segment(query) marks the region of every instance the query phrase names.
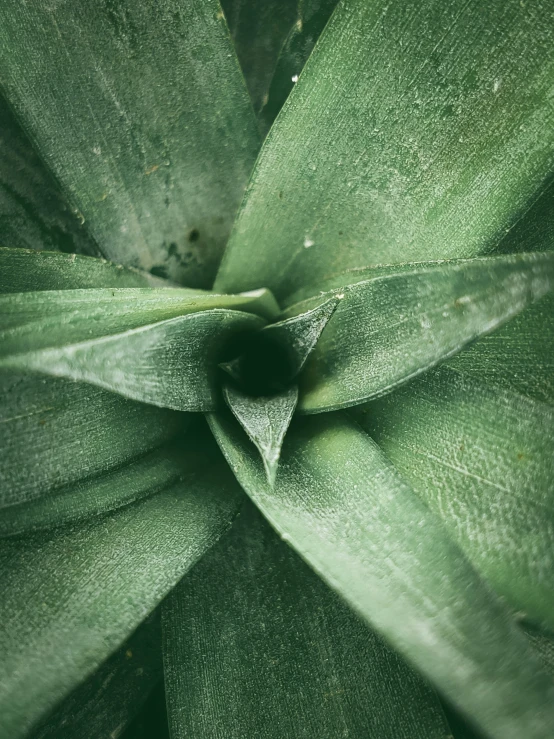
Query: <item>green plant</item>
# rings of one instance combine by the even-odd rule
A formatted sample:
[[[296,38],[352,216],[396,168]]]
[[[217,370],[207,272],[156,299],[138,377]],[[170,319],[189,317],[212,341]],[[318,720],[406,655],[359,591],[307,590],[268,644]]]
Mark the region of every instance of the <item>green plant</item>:
[[[484,735],[501,739],[546,739],[554,733],[552,492],[553,348],[554,9],[550,0],[457,3],[453,0],[239,1],[175,2],[4,0],[0,10],[0,80],[4,94],[0,156],[0,382],[2,389],[0,489],[0,737],[162,737],[167,731],[163,695],[154,687],[164,679],[170,737],[355,737],[423,739]],[[269,131],[257,160],[261,131]],[[232,38],[254,103],[250,101]]]

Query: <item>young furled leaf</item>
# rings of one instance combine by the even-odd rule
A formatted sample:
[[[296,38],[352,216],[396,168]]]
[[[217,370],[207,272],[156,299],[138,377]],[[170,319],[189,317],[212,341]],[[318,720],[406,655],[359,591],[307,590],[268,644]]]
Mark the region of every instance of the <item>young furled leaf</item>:
[[[292,386],[271,396],[250,396],[244,393],[239,389],[228,383],[223,388],[223,396],[228,406],[259,451],[261,455],[269,484],[274,484],[282,444],[298,401],[298,386]]]

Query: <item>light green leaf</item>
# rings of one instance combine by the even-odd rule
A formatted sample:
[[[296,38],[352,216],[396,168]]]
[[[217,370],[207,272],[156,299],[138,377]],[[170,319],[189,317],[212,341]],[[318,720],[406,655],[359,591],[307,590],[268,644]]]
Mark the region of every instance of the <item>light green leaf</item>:
[[[0,63],[6,96],[105,257],[202,288],[210,285],[259,145],[256,122],[218,0],[183,3],[173,0],[161,0],[154,5],[135,1],[46,4],[40,0],[7,0],[0,10]]]
[[[275,318],[279,309],[271,293],[263,289],[240,295],[220,295],[181,288],[102,288],[89,290],[42,291],[0,295],[0,355],[12,354],[107,336],[183,315],[221,308],[252,313],[267,319]]]
[[[305,739],[333,739],[348,736],[370,739],[446,739],[449,733],[436,698],[424,682],[341,602],[277,536],[252,506],[245,506],[232,529],[180,583],[163,605],[164,664],[170,726],[173,739],[222,736],[226,739],[301,737]]]
[[[358,404],[371,397],[382,395],[458,352],[481,335],[490,332],[524,309],[528,304],[544,296],[554,286],[554,252],[414,265],[414,272],[402,271],[350,285],[290,307],[284,315],[302,312],[333,294],[341,298],[329,325],[311,354],[300,380],[301,395],[299,408],[305,412],[315,412]]]
[[[248,313],[228,310],[214,309],[185,315],[111,335],[76,343],[61,343],[58,338],[58,346],[0,356],[0,370],[34,371],[91,383],[134,400],[180,411],[200,411],[213,410],[217,403],[217,364],[225,344],[241,333],[256,330],[264,325],[263,319]]]
[[[0,735],[16,739],[24,736],[60,701],[111,655],[225,530],[234,516],[242,498],[238,487],[208,438],[200,437],[198,469],[195,477],[97,521],[17,539],[5,539],[0,542],[0,616],[2,627],[0,634]]]
[[[116,652],[85,682],[69,695],[31,735],[32,739],[118,739],[153,689],[163,677],[161,642],[161,625],[157,611],[143,623],[124,645]]]
[[[293,415],[298,399],[298,388],[293,386],[272,396],[263,396],[253,397],[246,394],[229,384],[224,384],[223,395],[228,406],[260,453],[262,458],[268,481],[270,485],[274,484],[282,444]]]
[[[220,0],[249,91],[254,109],[259,111],[265,100],[280,50],[289,30],[296,19],[299,0],[236,0]]]
[[[36,501],[35,515],[25,513],[36,522],[38,516],[48,510],[71,511],[74,503],[63,496],[80,481],[88,481],[76,491],[87,489],[92,497],[91,501],[74,501],[80,506],[102,509],[106,501],[116,501],[121,492],[123,499],[141,488],[140,482],[113,491],[104,487],[101,479],[94,479],[106,472],[124,468],[128,463],[139,458],[168,441],[189,423],[190,416],[127,400],[118,395],[87,384],[35,374],[0,371],[0,395],[2,402],[0,413],[0,515],[6,522],[6,531],[10,515],[3,507]],[[42,506],[40,499],[60,491],[62,497]],[[19,525],[16,515],[11,522]],[[97,481],[103,490],[96,490]],[[161,468],[167,469],[162,461]]]
[[[56,290],[102,288],[161,287],[172,284],[139,270],[116,265],[105,260],[73,254],[67,254],[45,251],[33,251],[0,247],[0,293],[14,293],[43,290]]]
[[[390,395],[353,411],[358,419],[399,469],[426,504],[438,514],[479,571],[517,609],[554,627],[553,593],[554,589],[554,520],[552,432],[554,425],[554,407],[504,388],[484,382],[472,374],[461,373],[448,363]]]
[[[289,33],[281,50],[279,56],[267,95],[267,99],[261,113],[261,117],[264,122],[265,127],[269,129],[284,103],[298,78],[315,44],[331,15],[336,5],[338,0],[299,0],[297,18]]]
[[[88,237],[75,214],[71,212],[51,174],[40,160],[27,137],[18,124],[5,99],[0,92],[0,243],[14,247],[38,249],[58,249],[65,252],[82,252],[90,254],[98,254],[97,245]]]
[[[264,285],[280,300],[305,285],[345,269],[365,265],[474,256],[492,250],[539,195],[554,166],[554,109],[551,103],[554,80],[554,17],[550,1],[491,0],[485,4],[478,1],[436,0],[343,0],[337,7],[264,146],[239,215],[216,284],[218,290],[237,291]]]
[[[211,427],[239,481],[270,522],[304,559],[396,648],[495,739],[545,739],[554,724],[554,685],[540,667],[507,611],[482,582],[436,516],[403,481],[372,440],[342,414],[326,414],[313,418],[307,417],[292,424],[284,443],[277,481],[272,489],[266,482],[262,464],[236,422],[226,414],[209,415]]]

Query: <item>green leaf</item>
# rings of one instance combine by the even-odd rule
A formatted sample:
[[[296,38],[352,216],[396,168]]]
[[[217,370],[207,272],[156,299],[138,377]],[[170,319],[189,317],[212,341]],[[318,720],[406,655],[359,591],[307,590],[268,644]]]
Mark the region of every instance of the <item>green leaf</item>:
[[[153,739],[170,739],[167,719],[166,698],[162,682],[155,689],[133,721],[122,735],[120,739]]]
[[[492,0],[488,3],[426,0],[344,0],[336,8],[260,155],[216,283],[217,289],[234,292],[263,285],[271,289],[279,300],[303,286],[345,269],[373,264],[465,257],[490,252],[539,195],[554,166],[554,110],[551,104],[554,75],[554,25],[550,0],[538,0],[531,4],[514,0]]]
[[[296,19],[299,0],[243,0],[220,0],[249,91],[254,109],[259,112],[267,96],[273,73],[281,47],[291,27]]]
[[[515,608],[538,620],[554,625],[552,594],[554,587],[554,519],[552,433],[554,426],[554,407],[459,371],[448,363],[390,395],[353,411],[358,419],[399,469],[427,505],[438,514],[479,571]]]
[[[10,103],[103,254],[114,261],[141,267],[158,275],[204,287],[210,285],[258,149],[259,141],[256,122],[218,0],[182,4],[176,0],[162,0],[154,5],[134,1],[63,4],[9,0],[0,9],[0,58],[3,85]]]
[[[105,260],[72,254],[66,254],[44,251],[33,251],[0,247],[0,293],[14,293],[43,290],[55,290],[105,288],[123,288],[157,286],[162,287],[171,283],[141,271],[116,265]]]
[[[262,458],[268,482],[273,485],[276,476],[281,447],[298,401],[298,388],[293,386],[273,396],[263,396],[253,397],[246,394],[229,384],[224,384],[223,395],[228,406],[260,453]]]
[[[218,308],[249,312],[271,320],[280,311],[271,293],[262,289],[241,295],[221,295],[180,288],[102,288],[89,290],[42,291],[0,295],[0,355],[18,353],[106,336],[176,317]]]
[[[3,399],[0,415],[0,505],[7,530],[12,523],[18,526],[25,520],[32,526],[45,511],[71,512],[74,503],[84,511],[98,506],[100,511],[110,501],[115,503],[121,495],[124,500],[142,489],[140,480],[111,491],[99,476],[103,473],[120,469],[123,477],[125,467],[129,462],[137,460],[173,437],[189,423],[191,416],[134,402],[87,384],[35,374],[0,371],[0,395]],[[17,514],[8,514],[4,507],[33,501],[37,505],[18,521]],[[61,491],[61,497],[43,505],[39,501],[44,497]],[[64,496],[80,481],[88,481],[78,488],[70,501]],[[79,490],[90,492],[91,500],[79,500]],[[154,464],[161,470],[168,469],[162,460]]]
[[[490,332],[520,312],[530,303],[544,296],[554,286],[554,253],[538,253],[414,265],[414,271],[401,271],[343,287],[290,307],[284,315],[302,312],[333,294],[341,298],[332,319],[308,360],[300,381],[301,396],[298,408],[305,412],[315,412],[358,404],[371,397],[382,395],[459,351],[482,334]]]
[[[281,50],[267,95],[267,100],[261,112],[261,117],[267,129],[271,126],[298,78],[315,44],[331,15],[336,5],[338,0],[299,0],[297,18],[289,33]]]
[[[0,243],[14,247],[38,249],[58,249],[65,252],[82,252],[90,254],[98,254],[98,247],[87,235],[75,214],[71,212],[51,175],[34,151],[31,143],[18,124],[4,97],[0,94]]]
[[[69,695],[31,735],[31,739],[85,739],[117,739],[133,718],[154,687],[163,677],[163,670],[161,646],[161,625],[157,611],[141,625],[125,644],[121,647],[85,682]]]
[[[554,723],[553,703],[554,685],[540,668],[507,611],[482,582],[437,518],[403,481],[372,440],[342,414],[326,414],[313,418],[307,417],[291,425],[284,444],[275,487],[267,485],[262,464],[233,418],[220,413],[209,416],[211,428],[242,486],[271,523],[308,563],[394,646],[489,734],[498,739],[545,739]]]
[[[262,319],[251,314],[228,310],[214,309],[185,315],[111,335],[76,343],[62,343],[58,334],[56,346],[0,356],[0,370],[33,371],[90,383],[135,400],[180,411],[200,411],[213,410],[217,404],[217,366],[223,346],[239,334],[261,328],[265,324]]]
[[[346,736],[374,739],[445,739],[449,733],[436,698],[424,682],[341,602],[277,536],[252,506],[245,506],[232,529],[180,583],[163,605],[164,664],[170,726],[173,739],[224,736],[228,739],[301,737],[305,739],[333,739]]]
[[[0,587],[1,591],[0,672],[0,735],[16,739],[27,734],[40,719],[111,655],[226,529],[234,516],[242,498],[237,486],[216,450],[205,436],[199,439],[198,449],[203,451],[195,477],[97,521],[17,539],[5,539],[0,542]]]
[[[171,443],[147,453],[137,459],[132,459],[121,466],[92,477],[87,477],[60,488],[43,490],[30,488],[28,476],[17,480],[17,470],[13,470],[13,460],[9,460],[6,470],[2,470],[2,478],[6,477],[15,486],[7,488],[8,498],[12,500],[16,492],[21,497],[35,495],[30,501],[1,507],[0,536],[19,534],[27,531],[45,529],[55,526],[66,525],[85,518],[96,517],[109,511],[160,491],[178,480],[189,479],[191,463],[190,456],[182,451],[190,441],[179,436]],[[59,465],[60,452],[49,450],[50,454]],[[75,465],[74,474],[84,474],[72,459]],[[29,446],[25,443],[23,451],[29,454]],[[190,416],[183,418],[184,425]],[[104,465],[109,461],[102,459]],[[13,490],[18,483],[20,487]]]

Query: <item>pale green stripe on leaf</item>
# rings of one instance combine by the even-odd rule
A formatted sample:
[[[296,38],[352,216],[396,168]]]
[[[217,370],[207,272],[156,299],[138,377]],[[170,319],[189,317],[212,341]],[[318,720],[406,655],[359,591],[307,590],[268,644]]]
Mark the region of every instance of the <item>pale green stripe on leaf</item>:
[[[401,471],[427,505],[437,513],[479,571],[516,609],[554,628],[554,497],[552,493],[554,474],[553,436],[554,406],[517,394],[509,387],[496,386],[470,374],[457,371],[448,363],[390,395],[352,412]]]
[[[173,0],[161,0],[154,4],[125,0],[121,2],[45,4],[42,0],[7,0],[0,11],[0,60],[5,94],[45,160],[105,257],[203,288],[211,283],[260,143],[256,122],[218,0],[184,3]]]
[[[264,324],[263,319],[248,313],[219,309],[214,309],[177,317],[117,334],[35,351],[31,350],[0,357],[0,369],[37,372],[87,382],[135,400],[180,411],[203,411],[215,409],[217,402],[217,363],[226,344],[239,334],[261,328]]]
[[[284,315],[302,312],[333,294],[340,298],[338,306],[319,342],[309,357],[300,381],[301,396],[298,407],[305,412],[314,412],[357,404],[369,398],[382,395],[458,352],[481,335],[489,333],[551,290],[554,279],[554,253],[538,253],[414,265],[414,272],[402,270],[344,287],[290,307]]]
[[[111,514],[101,520],[16,539],[5,539],[0,542],[1,629],[0,634],[0,735],[16,739],[26,736],[33,726],[98,667],[118,648],[225,530],[236,513],[243,496],[214,448],[205,450],[209,440],[203,437],[198,450],[206,451],[207,457],[199,456],[197,473],[194,477],[148,499]]]
[[[542,190],[554,164],[554,107],[552,101],[554,73],[554,17],[550,0],[523,3],[518,0],[469,0],[461,4],[456,0],[343,0],[337,7],[305,67],[285,107],[268,136],[253,175],[216,283],[218,289],[237,291],[262,285],[272,289],[279,301],[301,287],[341,270],[364,265],[472,256],[492,250]]]
[[[211,739],[215,736],[231,739],[279,739],[298,737],[305,739],[335,739],[345,736],[375,739],[447,739],[449,732],[437,700],[427,685],[393,652],[287,547],[251,505],[244,506],[232,529],[179,584],[163,605],[164,665],[169,719],[172,739]]]
[[[341,413],[303,419],[289,429],[282,452],[279,472],[273,489],[266,483],[263,465],[235,420],[224,414],[209,415],[211,427],[239,481],[270,522],[322,577],[454,702],[495,739],[545,739],[554,724],[554,684],[542,670],[506,610],[483,583],[435,515],[406,484],[368,436]]]

